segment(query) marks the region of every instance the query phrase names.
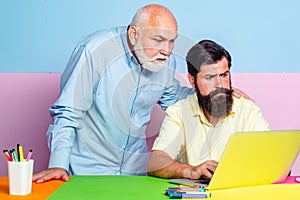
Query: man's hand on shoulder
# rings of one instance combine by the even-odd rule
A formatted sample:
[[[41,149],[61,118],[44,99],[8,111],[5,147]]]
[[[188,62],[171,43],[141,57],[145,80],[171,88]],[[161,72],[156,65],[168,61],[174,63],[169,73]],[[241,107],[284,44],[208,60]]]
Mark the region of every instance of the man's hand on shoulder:
[[[254,100],[250,98],[247,94],[240,90],[240,89],[232,87],[233,91],[233,96],[236,96],[234,97],[239,98],[244,97],[246,99],[250,100],[254,102]]]

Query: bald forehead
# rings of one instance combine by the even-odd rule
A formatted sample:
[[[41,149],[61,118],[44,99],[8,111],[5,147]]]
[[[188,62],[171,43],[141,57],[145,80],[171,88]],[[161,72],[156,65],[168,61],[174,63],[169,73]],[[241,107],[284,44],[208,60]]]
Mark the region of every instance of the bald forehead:
[[[136,14],[131,24],[140,28],[161,28],[166,29],[173,30],[177,31],[177,23],[175,18],[171,12],[165,7],[158,5],[149,5],[140,9]]]

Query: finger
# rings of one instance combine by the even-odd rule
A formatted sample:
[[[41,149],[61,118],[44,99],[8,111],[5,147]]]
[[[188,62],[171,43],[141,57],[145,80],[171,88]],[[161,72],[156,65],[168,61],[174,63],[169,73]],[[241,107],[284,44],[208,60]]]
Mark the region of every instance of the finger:
[[[235,88],[233,88],[233,95],[238,98],[240,98],[242,96],[239,90]]]
[[[37,183],[41,183],[54,179],[58,176],[56,172],[52,170],[48,170],[50,169],[43,171],[41,174],[41,176],[37,177],[38,178],[34,181]]]
[[[44,176],[39,177],[36,181],[36,183],[41,183],[54,179],[55,175],[56,177],[55,172],[54,174],[51,170],[47,170],[47,172],[42,175]]]
[[[64,181],[68,181],[68,175],[63,175],[61,179]]]
[[[206,161],[204,164],[204,167],[202,171],[202,175],[206,178],[211,179],[217,167],[218,164],[219,163],[213,160],[208,160],[210,161]]]
[[[38,179],[39,179],[39,175],[38,174],[34,174],[32,178],[33,183],[34,182]]]
[[[54,178],[54,179],[59,180],[63,180],[64,181],[68,180],[68,176],[66,172],[64,172],[57,174]]]
[[[213,161],[210,161],[206,167],[212,174],[214,173],[217,167],[218,163],[218,162],[211,160]]]
[[[41,177],[34,182],[38,183],[42,183],[47,181],[50,180],[44,177]]]
[[[247,94],[242,91],[238,89],[233,87],[232,90],[233,88],[233,95],[237,98],[245,97],[243,98],[250,100],[254,102],[253,98],[252,100],[251,97],[247,95]]]
[[[211,179],[213,175],[213,174],[210,170],[206,169],[205,168],[202,172],[203,176],[208,179]]]
[[[35,181],[43,177],[47,172],[45,170],[43,171],[33,175],[32,181]]]
[[[251,98],[245,93],[241,91],[238,92],[239,96],[244,97],[246,99],[251,100]]]
[[[53,179],[60,179],[61,176],[56,175],[54,176],[53,174],[49,173],[47,174],[46,174],[38,179],[37,178],[36,183],[41,183],[46,182]]]

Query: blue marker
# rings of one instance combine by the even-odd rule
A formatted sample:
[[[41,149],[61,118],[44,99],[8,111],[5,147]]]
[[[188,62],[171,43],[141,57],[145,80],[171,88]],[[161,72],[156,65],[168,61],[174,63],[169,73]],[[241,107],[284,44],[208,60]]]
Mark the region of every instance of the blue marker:
[[[171,192],[168,194],[170,198],[182,198],[182,195],[187,193],[179,192]]]
[[[211,194],[209,193],[199,193],[193,194],[195,193],[178,192],[173,192],[169,191],[168,194],[169,197],[173,199],[174,198],[204,198],[211,197]]]
[[[209,196],[206,194],[182,194],[182,198],[206,198]]]

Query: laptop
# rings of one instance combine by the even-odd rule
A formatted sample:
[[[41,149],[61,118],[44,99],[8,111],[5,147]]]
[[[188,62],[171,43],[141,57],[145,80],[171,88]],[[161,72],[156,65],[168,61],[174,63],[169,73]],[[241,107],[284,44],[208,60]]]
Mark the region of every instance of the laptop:
[[[232,134],[227,144],[217,167],[211,180],[201,180],[179,179],[169,179],[169,182],[190,186],[203,187],[209,190],[223,189],[230,188],[252,186],[270,184],[283,181],[289,173],[293,164],[297,157],[300,150],[300,130],[287,130],[285,131],[274,131],[252,132],[241,132]]]

